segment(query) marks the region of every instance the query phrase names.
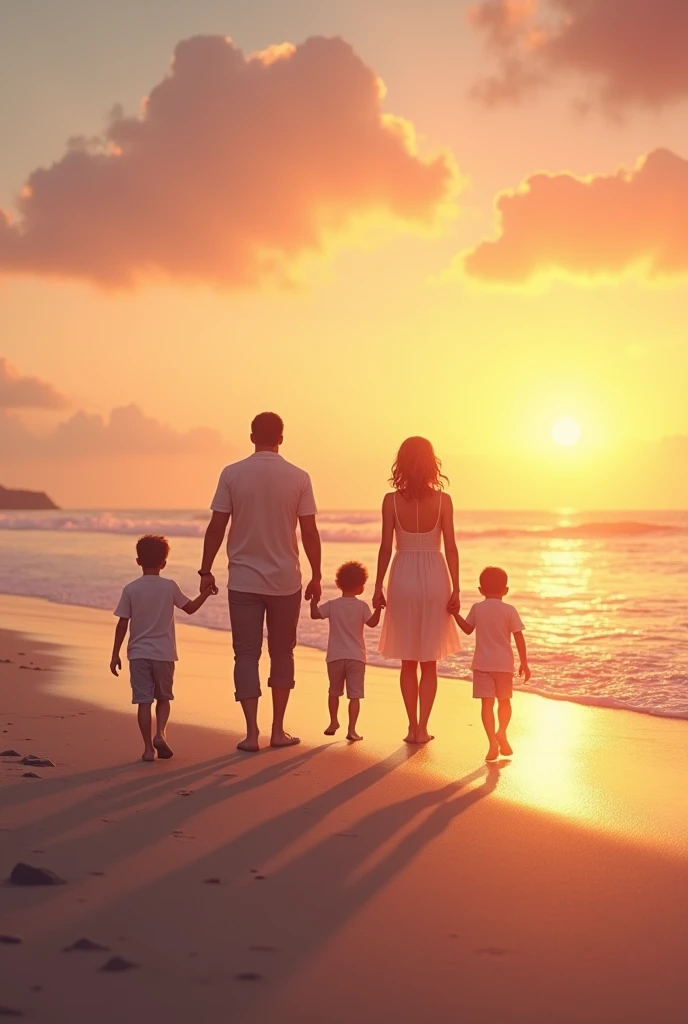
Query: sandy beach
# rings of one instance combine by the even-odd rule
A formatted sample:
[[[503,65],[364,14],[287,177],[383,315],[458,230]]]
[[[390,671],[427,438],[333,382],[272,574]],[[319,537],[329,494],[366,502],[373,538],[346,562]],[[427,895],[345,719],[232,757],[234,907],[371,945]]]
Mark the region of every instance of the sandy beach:
[[[299,748],[248,755],[234,751],[241,718],[231,694],[229,637],[190,625],[179,627],[180,664],[170,737],[175,759],[143,765],[126,676],[118,682],[108,672],[113,617],[97,611],[5,596],[0,599],[0,748],[49,757],[56,767],[29,769],[10,756],[2,759],[0,872],[5,879],[18,861],[49,868],[67,881],[64,886],[32,888],[2,886],[0,932],[23,941],[0,946],[0,1005],[38,1022],[117,1022],[156,1015],[170,1021],[350,1021],[512,1022],[685,1021],[684,944],[688,907],[686,723],[517,695],[513,727],[514,759],[489,768],[483,762],[485,743],[467,683],[443,679],[434,717],[435,741],[422,749],[403,745],[403,714],[393,672],[370,668],[360,729],[366,740],[354,746],[324,737],[326,688],[322,654],[298,649],[298,681],[287,724],[303,738]],[[137,965],[123,973],[99,970],[114,955]],[[64,952],[64,947],[84,937],[108,949]]]

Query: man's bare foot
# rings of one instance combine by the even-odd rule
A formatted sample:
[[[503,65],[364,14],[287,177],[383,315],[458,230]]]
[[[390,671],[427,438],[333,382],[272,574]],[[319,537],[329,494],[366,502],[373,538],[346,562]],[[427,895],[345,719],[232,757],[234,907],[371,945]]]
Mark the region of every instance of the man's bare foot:
[[[504,756],[509,756],[513,755],[513,750],[507,739],[506,735],[498,732],[496,735],[496,739],[498,744],[500,753]]]
[[[362,741],[363,737],[353,730],[349,730],[347,734],[347,740],[353,742],[358,741]]]
[[[300,743],[300,738],[291,735],[283,731],[281,734],[273,735],[270,742],[271,747],[275,747],[277,748],[294,746]]]
[[[330,736],[334,736],[340,727],[338,722],[331,722],[327,729],[324,732],[325,735]]]
[[[499,745],[496,740],[491,741],[485,759],[487,762],[498,760],[500,752]]]
[[[423,744],[432,741],[435,737],[426,730],[418,730],[416,733],[416,737],[415,742],[419,744]]]
[[[256,752],[260,749],[258,741],[258,736],[254,737],[248,737],[237,744],[237,749],[246,752]]]
[[[173,752],[167,743],[164,737],[155,737],[153,740],[153,746],[157,753],[159,759],[169,759],[173,757]]]
[[[155,751],[153,749],[144,751],[142,756],[142,760],[146,762],[151,762],[155,760]]]

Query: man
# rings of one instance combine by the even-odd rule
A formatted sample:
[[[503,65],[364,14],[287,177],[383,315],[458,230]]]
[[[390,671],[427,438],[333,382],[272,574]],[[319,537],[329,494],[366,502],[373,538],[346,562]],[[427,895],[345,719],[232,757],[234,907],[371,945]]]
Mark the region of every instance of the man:
[[[281,458],[278,450],[283,441],[283,420],[272,412],[258,414],[250,425],[254,454],[223,469],[212,505],[212,516],[206,531],[200,577],[203,590],[216,583],[211,569],[231,517],[227,548],[229,563],[229,606],[235,662],[234,676],[236,700],[241,703],[246,722],[247,737],[237,745],[243,751],[258,751],[257,703],[261,695],[259,668],[265,620],[267,628],[273,710],[271,747],[290,746],[301,742],[284,731],[284,715],[294,680],[294,651],[302,588],[296,527],[298,521],[303,548],[311,567],[311,579],[305,591],[305,601],[321,597],[321,543],[315,519],[317,511],[309,474]]]

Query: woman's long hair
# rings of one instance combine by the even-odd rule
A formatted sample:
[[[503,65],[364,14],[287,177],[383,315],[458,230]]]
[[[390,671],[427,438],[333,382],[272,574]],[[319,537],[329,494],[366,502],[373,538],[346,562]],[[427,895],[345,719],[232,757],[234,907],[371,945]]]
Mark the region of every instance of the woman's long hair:
[[[388,483],[403,497],[412,500],[422,499],[435,492],[444,490],[444,482],[449,480],[441,471],[441,461],[435,454],[432,444],[425,438],[416,436],[408,438],[401,444],[392,468],[392,475]]]

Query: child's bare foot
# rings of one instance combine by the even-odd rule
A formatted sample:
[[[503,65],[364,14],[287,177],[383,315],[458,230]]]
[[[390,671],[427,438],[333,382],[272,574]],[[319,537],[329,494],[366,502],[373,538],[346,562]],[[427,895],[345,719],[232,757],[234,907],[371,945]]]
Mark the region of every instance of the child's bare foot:
[[[496,737],[500,753],[504,756],[509,756],[513,755],[513,750],[507,739],[506,735],[498,732]]]
[[[142,760],[146,762],[151,762],[155,760],[155,752],[152,748],[151,750],[145,750],[142,756]]]
[[[167,743],[164,737],[155,737],[153,740],[153,745],[160,759],[168,759],[173,757],[173,752]]]
[[[353,742],[360,741],[364,738],[354,730],[350,729],[347,735],[346,739]]]
[[[338,721],[332,721],[324,732],[325,735],[330,736],[334,736],[340,727],[340,726]]]
[[[419,744],[423,744],[432,741],[435,737],[426,730],[417,730],[416,735],[415,742]]]
[[[496,739],[490,742],[489,748],[485,758],[486,761],[494,761],[499,758],[500,750],[499,745]]]

